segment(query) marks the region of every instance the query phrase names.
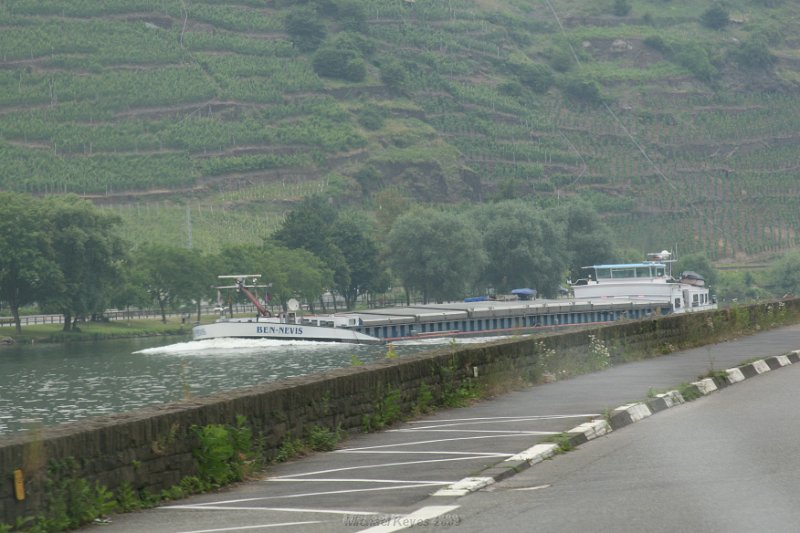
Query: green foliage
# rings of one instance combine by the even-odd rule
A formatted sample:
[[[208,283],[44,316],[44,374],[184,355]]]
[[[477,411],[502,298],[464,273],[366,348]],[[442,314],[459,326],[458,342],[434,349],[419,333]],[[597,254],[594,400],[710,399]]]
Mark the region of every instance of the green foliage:
[[[570,76],[564,79],[562,87],[564,94],[570,98],[584,103],[595,104],[601,103],[603,99],[599,84],[593,79],[582,76]]]
[[[201,481],[212,486],[220,486],[243,479],[251,472],[262,464],[263,456],[263,443],[254,437],[252,430],[247,424],[246,420],[243,416],[239,415],[234,426],[215,424],[192,428],[198,440],[198,446],[193,452]]]
[[[363,59],[358,52],[350,48],[336,48],[330,46],[320,48],[315,54],[313,60],[314,71],[321,76],[355,82],[362,81],[366,75],[366,67]]]
[[[631,4],[629,0],[614,0],[612,9],[612,13],[616,16],[622,17],[630,14],[632,8]]]
[[[566,250],[564,229],[551,221],[543,211],[523,202],[513,201],[494,204],[489,204],[477,214],[482,229],[483,243],[488,259],[482,277],[488,284],[501,292],[507,292],[514,288],[534,287],[546,297],[555,297],[558,293],[558,288],[563,282],[562,276],[569,260]]]
[[[339,426],[333,430],[320,426],[314,425],[308,431],[306,441],[308,448],[314,451],[331,451],[335,449],[337,445],[343,438],[344,433]]]
[[[721,5],[716,3],[702,13],[700,20],[702,25],[708,28],[716,30],[721,30],[729,24],[730,20],[728,11]]]
[[[353,0],[338,0],[336,3],[337,12],[335,17],[339,24],[343,30],[363,33],[367,33],[368,29],[368,19],[365,5],[359,1]]]
[[[289,438],[282,442],[277,452],[274,460],[277,462],[286,462],[298,456],[306,454],[306,448],[304,443],[298,438]]]
[[[702,393],[699,390],[695,385],[683,383],[678,387],[678,391],[681,395],[685,401],[690,402],[702,397]]]
[[[320,18],[318,13],[312,7],[300,5],[292,9],[286,16],[284,23],[284,27],[296,47],[303,52],[309,52],[317,49],[324,39],[327,33],[324,23]]]
[[[707,286],[716,287],[719,277],[719,273],[704,253],[696,253],[683,256],[673,265],[673,277],[678,277],[685,271],[693,271],[698,273],[705,279]]]
[[[363,205],[386,186],[427,203],[477,201],[512,195],[547,202],[573,196],[587,197],[628,246],[650,250],[676,240],[682,250],[704,251],[711,260],[738,255],[773,254],[796,247],[799,222],[792,214],[794,150],[784,140],[797,129],[796,66],[784,58],[776,69],[773,53],[789,59],[795,52],[791,22],[797,19],[798,3],[772,0],[715,5],[747,14],[730,39],[691,20],[713,22],[711,3],[686,3],[678,17],[652,3],[624,0],[577,4],[568,13],[581,24],[566,24],[562,32],[548,8],[538,17],[532,3],[513,2],[499,11],[484,3],[446,2],[387,3],[340,0],[304,2],[246,0],[218,3],[26,0],[0,3],[0,49],[7,67],[0,74],[0,188],[41,196],[73,192],[98,198],[111,211],[126,212],[122,232],[133,242],[187,243],[185,199],[215,211],[194,218],[194,248],[217,252],[223,243],[258,242],[279,225],[286,211],[312,191]],[[316,74],[311,53],[324,43],[351,50],[369,73],[357,88]],[[349,177],[368,164],[377,165],[381,183],[360,190]],[[636,48],[643,37],[648,48],[641,53],[607,53],[614,39],[626,39]],[[577,105],[587,101],[620,102],[618,125],[604,108]],[[372,104],[386,111],[381,123],[353,112]],[[594,81],[595,85],[572,87],[550,69]],[[612,26],[604,15],[627,6],[642,17],[619,18]],[[652,181],[661,172],[678,193],[670,195]],[[642,158],[622,129],[622,125],[649,154]],[[764,141],[763,149],[728,151],[725,147],[750,145]],[[627,112],[630,86],[637,88],[635,110]],[[385,87],[374,86],[372,63]],[[654,49],[671,63],[653,61]],[[697,209],[710,218],[700,227]],[[563,21],[565,7],[552,5]],[[548,90],[556,82],[564,91]]]
[[[522,84],[538,93],[545,93],[549,88],[553,86],[555,80],[552,71],[545,65],[532,63],[530,64],[524,64],[520,65],[515,68],[517,74]]]
[[[444,300],[463,297],[464,292],[479,276],[487,258],[478,246],[464,246],[465,243],[479,243],[480,236],[471,221],[460,215],[434,209],[415,209],[396,219],[388,238],[390,263],[394,272],[402,281],[406,290],[417,289],[423,293],[424,299]]]
[[[373,406],[373,413],[362,416],[362,431],[369,432],[380,430],[400,420],[402,416],[402,412],[401,393],[400,389],[389,389],[385,396],[379,399]]]
[[[140,509],[142,507],[142,503],[137,492],[133,490],[130,484],[126,482],[121,485],[117,492],[116,498],[117,508],[122,512],[129,512]]]
[[[781,295],[800,295],[800,253],[796,252],[785,254],[785,255],[771,264],[768,273],[768,284],[774,294]]]
[[[766,69],[774,65],[775,59],[769,48],[766,38],[761,35],[756,35],[750,37],[730,52],[732,58],[740,65],[746,68],[757,69]]]
[[[414,406],[414,413],[418,415],[430,412],[434,404],[434,397],[432,392],[426,383],[422,382],[418,389],[416,402]]]
[[[116,508],[116,502],[112,494],[103,486],[96,482],[92,485],[80,476],[79,466],[74,459],[68,459],[62,462],[51,462],[48,469],[46,485],[47,497],[47,508],[43,517],[39,518],[37,526],[41,527],[44,531],[60,531],[66,529],[73,529],[113,512]]]
[[[686,68],[699,80],[709,82],[717,75],[717,70],[712,63],[707,49],[701,45],[696,43],[691,43],[681,46],[674,55],[675,62]]]
[[[380,68],[380,81],[390,88],[400,92],[403,89],[408,79],[409,75],[407,69],[400,61],[393,59],[386,59],[381,61]]]
[[[611,366],[611,354],[609,349],[602,340],[593,335],[589,335],[587,359],[589,365],[592,371],[601,370]]]

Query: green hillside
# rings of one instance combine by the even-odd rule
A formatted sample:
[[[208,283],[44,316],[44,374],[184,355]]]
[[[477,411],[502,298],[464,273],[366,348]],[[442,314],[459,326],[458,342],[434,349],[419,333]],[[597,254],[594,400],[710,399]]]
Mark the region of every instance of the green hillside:
[[[258,241],[279,225],[288,209],[307,194],[322,192],[337,202],[375,210],[404,198],[423,203],[483,202],[516,196],[552,204],[576,195],[591,201],[616,232],[618,246],[648,250],[677,246],[682,252],[703,251],[716,260],[762,257],[798,246],[800,142],[800,4],[791,0],[602,0],[324,0],[297,2],[282,0],[4,0],[0,12],[0,189],[41,194],[79,193],[122,215],[129,240],[179,242],[214,251],[226,243]]]

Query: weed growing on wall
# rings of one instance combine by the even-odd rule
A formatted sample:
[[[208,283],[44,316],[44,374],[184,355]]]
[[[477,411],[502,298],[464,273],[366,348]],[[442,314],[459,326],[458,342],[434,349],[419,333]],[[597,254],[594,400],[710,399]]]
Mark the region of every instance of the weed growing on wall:
[[[393,359],[397,357],[397,353],[393,344],[389,343],[387,346],[386,358],[389,359]]]
[[[193,452],[201,479],[213,487],[244,479],[251,472],[263,466],[263,439],[255,439],[251,428],[247,425],[246,418],[238,414],[235,426],[216,424],[193,428],[200,444]]]
[[[369,432],[379,430],[401,419],[402,412],[401,397],[401,391],[398,389],[390,389],[388,393],[374,404],[374,408],[373,413],[363,415],[362,420],[362,431]]]
[[[537,356],[536,360],[535,369],[536,376],[531,381],[536,382],[541,379],[548,380],[547,376],[554,376],[555,368],[553,368],[553,364],[556,360],[556,351],[545,344],[543,341],[539,340],[534,344],[534,352]]]
[[[275,457],[275,462],[285,462],[301,455],[304,455],[306,449],[304,443],[298,438],[290,438],[283,441],[279,447]]]
[[[339,442],[343,439],[345,433],[339,425],[333,430],[322,426],[314,425],[307,433],[307,437],[306,441],[309,448],[313,451],[330,451],[334,450]]]
[[[140,509],[142,507],[142,503],[137,492],[133,490],[130,484],[126,482],[120,486],[117,492],[116,500],[118,509],[123,512],[129,512]]]
[[[427,413],[431,411],[433,407],[434,398],[432,393],[427,384],[423,382],[420,385],[418,389],[417,398],[412,412],[416,415]]]
[[[31,530],[49,532],[75,528],[111,513],[116,509],[117,505],[114,495],[98,482],[93,485],[81,477],[77,462],[72,457],[61,462],[51,461],[48,469],[46,482],[47,506],[44,515],[36,518]]]
[[[611,354],[609,349],[602,340],[593,335],[589,335],[588,358],[589,370],[599,370],[607,368],[610,366],[611,358]]]

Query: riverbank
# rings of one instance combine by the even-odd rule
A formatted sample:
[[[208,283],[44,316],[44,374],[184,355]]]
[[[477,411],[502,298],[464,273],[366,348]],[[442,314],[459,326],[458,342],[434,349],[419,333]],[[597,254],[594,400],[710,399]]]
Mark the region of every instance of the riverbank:
[[[191,334],[191,324],[181,323],[180,317],[169,318],[165,324],[158,319],[144,319],[120,320],[108,322],[87,322],[78,324],[79,331],[64,332],[62,324],[29,325],[23,327],[22,334],[17,335],[13,327],[0,328],[0,339],[11,339],[12,344],[63,343],[142,337],[165,336],[169,335],[178,336],[187,336]]]

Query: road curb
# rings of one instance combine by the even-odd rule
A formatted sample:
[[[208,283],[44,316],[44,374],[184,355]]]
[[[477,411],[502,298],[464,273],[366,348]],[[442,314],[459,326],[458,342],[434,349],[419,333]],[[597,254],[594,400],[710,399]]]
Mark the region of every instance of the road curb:
[[[499,463],[489,466],[471,477],[465,478],[436,492],[433,496],[460,497],[506,479],[560,453],[586,443],[594,439],[649,417],[656,413],[712,393],[755,376],[793,364],[800,362],[800,349],[787,354],[768,357],[728,369],[713,376],[692,382],[678,390],[673,390],[660,394],[644,402],[629,403],[612,410],[606,418],[595,419],[581,424],[563,433],[559,442],[539,443]]]

